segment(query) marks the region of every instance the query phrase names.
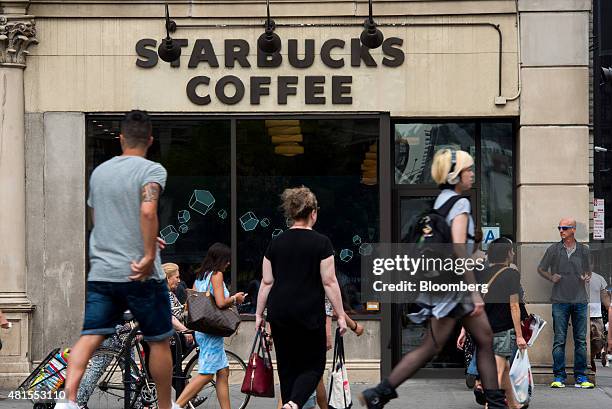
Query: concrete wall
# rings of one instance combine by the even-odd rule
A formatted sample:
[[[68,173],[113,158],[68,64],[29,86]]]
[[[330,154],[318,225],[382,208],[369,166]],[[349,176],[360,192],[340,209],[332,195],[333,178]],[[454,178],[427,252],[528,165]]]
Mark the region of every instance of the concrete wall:
[[[358,337],[349,330],[344,338],[344,342],[347,361],[347,368],[350,372],[350,378],[351,382],[372,382],[380,377],[381,342],[380,335],[380,322],[376,320],[358,321],[364,326],[365,330],[362,336]],[[255,332],[254,321],[244,321],[235,335],[225,340],[226,349],[236,353],[241,357],[248,357],[252,346],[253,339]],[[333,349],[327,353],[328,368],[333,358]],[[336,325],[334,321],[332,328],[332,335],[335,331]],[[271,358],[276,359],[274,349]]]
[[[551,375],[552,327],[551,306],[545,302],[551,291],[551,285],[537,274],[537,265],[548,243],[560,240],[555,227],[561,217],[574,216],[578,222],[577,240],[589,241],[589,163],[588,159],[589,89],[589,15],[592,2],[584,0],[523,0],[518,2],[521,11],[522,97],[521,95],[518,169],[518,241],[542,244],[523,248],[520,259],[523,281],[530,304],[528,310],[543,316],[549,324],[530,353],[531,362],[542,375],[538,380],[549,381]],[[570,334],[567,346],[568,367],[573,366],[573,345]]]
[[[80,1],[62,5],[52,0],[30,0],[29,13],[41,17],[116,17],[161,18],[164,12],[163,3],[143,1],[127,3],[122,0],[112,0],[106,1],[90,0]],[[375,15],[455,15],[513,13],[515,9],[515,0],[387,0],[383,1],[375,1],[374,10]],[[266,12],[264,0],[246,0],[220,1],[197,0],[187,2],[180,0],[171,0],[164,3],[169,3],[172,17],[185,18],[229,18],[234,19],[246,16],[253,16],[263,20]],[[271,2],[272,17],[301,17],[318,16],[323,17],[354,16],[365,17],[368,13],[368,2],[364,0],[278,0]],[[569,2],[563,0],[558,3]],[[583,0],[584,4],[589,0]]]
[[[83,113],[51,113],[26,115],[26,174],[27,230],[28,295],[36,306],[32,321],[32,336],[31,359],[35,361],[42,359],[54,347],[67,347],[73,344],[80,332],[84,305],[85,273],[85,125]]]

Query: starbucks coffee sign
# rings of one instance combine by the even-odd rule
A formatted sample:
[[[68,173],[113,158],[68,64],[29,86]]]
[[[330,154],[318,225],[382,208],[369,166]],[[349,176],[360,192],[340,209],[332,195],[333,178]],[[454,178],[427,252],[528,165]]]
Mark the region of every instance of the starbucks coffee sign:
[[[351,75],[343,75],[343,70],[349,67],[368,69],[391,69],[401,66],[405,60],[405,55],[402,49],[403,40],[396,37],[389,37],[382,44],[382,55],[377,59],[372,56],[369,49],[361,44],[359,38],[354,38],[347,41],[340,39],[329,39],[318,45],[314,39],[289,39],[284,45],[287,50],[272,54],[266,54],[253,47],[258,52],[250,57],[251,43],[242,39],[224,39],[221,61],[210,39],[198,39],[192,44],[186,39],[174,39],[182,48],[190,51],[187,69],[192,70],[204,68],[207,75],[195,75],[186,83],[186,94],[190,101],[197,105],[209,105],[216,100],[227,105],[235,105],[247,97],[251,105],[259,105],[264,98],[275,98],[277,104],[285,106],[290,98],[302,98],[306,105],[352,104],[351,88],[353,79]],[[279,75],[274,78],[270,75],[254,75],[244,78],[233,75],[214,76],[214,71],[222,65],[227,69],[240,68],[260,68],[257,74],[285,66],[303,70],[311,70],[317,57],[325,67],[338,71],[337,75],[322,75],[307,71],[307,75],[300,77],[293,75]],[[136,44],[137,59],[136,66],[148,69],[155,67],[160,61],[157,52],[158,40],[147,38],[139,40]],[[170,64],[174,69],[183,69],[179,58]],[[331,87],[331,93],[326,91],[326,87]]]

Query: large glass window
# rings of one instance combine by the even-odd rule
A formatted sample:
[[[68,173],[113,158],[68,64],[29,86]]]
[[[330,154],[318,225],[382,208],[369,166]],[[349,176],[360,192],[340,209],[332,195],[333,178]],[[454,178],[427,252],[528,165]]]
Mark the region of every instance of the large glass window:
[[[378,159],[379,119],[224,119],[176,118],[157,116],[153,120],[154,143],[147,157],[162,164],[168,170],[168,181],[159,206],[160,234],[169,244],[162,254],[162,262],[174,262],[180,265],[182,278],[190,287],[194,279],[193,271],[201,262],[209,245],[218,241],[230,245],[235,234],[237,262],[225,276],[233,291],[249,292],[250,309],[245,312],[254,312],[263,256],[270,241],[279,233],[290,226],[279,208],[281,194],[285,188],[306,185],[317,195],[321,209],[316,230],[330,237],[336,251],[336,271],[348,312],[365,312],[360,297],[360,255],[371,251],[371,243],[379,241],[379,200]],[[121,152],[118,140],[120,117],[91,116],[87,120],[88,177],[95,167]],[[232,181],[231,144],[235,144],[237,179]],[[232,182],[236,191],[236,209],[232,209]]]
[[[450,148],[463,150],[470,153],[474,156],[475,150],[475,131],[476,127],[474,123],[397,123],[395,127],[395,145],[394,170],[396,184],[434,184],[430,170],[434,153],[441,149]]]
[[[475,160],[476,170],[473,196],[479,203],[472,203],[472,212],[480,227],[486,228],[499,229],[499,234],[514,239],[515,234],[514,213],[514,139],[512,122],[497,122],[481,121],[412,123],[397,121],[394,127],[394,162],[395,186],[404,193],[414,191],[416,195],[424,189],[434,188],[435,184],[431,177],[431,164],[436,150],[447,148],[460,149],[470,153]]]
[[[301,120],[241,120],[237,122],[238,210],[238,289],[252,294],[258,287],[261,276],[261,261],[270,240],[290,225],[279,208],[281,194],[285,188],[306,185],[316,194],[321,208],[315,229],[331,238],[336,252],[336,269],[347,311],[362,312],[363,306],[360,300],[360,254],[371,250],[370,243],[378,241],[379,221],[379,198],[377,172],[378,120],[364,119],[305,119]]]
[[[514,237],[514,214],[513,210],[514,196],[514,182],[513,149],[514,143],[512,123],[482,123],[481,139],[482,143],[480,155],[481,159],[480,172],[481,186],[480,199],[480,218],[482,226],[499,227],[501,236]]]
[[[471,154],[475,162],[475,182],[470,193],[473,217],[478,228],[482,228],[486,240],[491,241],[493,237],[504,236],[515,239],[514,208],[514,144],[513,123],[508,121],[481,121],[477,120],[442,122],[427,121],[412,123],[398,119],[394,126],[393,166],[394,174],[394,240],[402,241],[417,219],[431,208],[439,191],[431,176],[431,166],[435,152],[443,148],[461,149]],[[393,309],[395,328],[399,328],[396,338],[392,341],[398,358],[417,347],[428,330],[424,325],[412,323],[406,316],[414,308],[409,304],[403,304]],[[457,329],[435,359],[427,365],[433,367],[459,367],[463,365],[462,355],[458,354],[454,341],[459,333]]]
[[[156,117],[153,121],[153,130],[154,142],[148,153],[148,159],[161,163],[168,172],[166,188],[161,197],[159,207],[160,235],[169,243],[162,254],[162,262],[173,262],[180,265],[182,277],[190,286],[194,280],[193,271],[203,259],[206,251],[210,245],[218,241],[230,245],[231,231],[231,224],[228,216],[230,212],[230,122],[226,120],[168,120]],[[118,137],[120,128],[119,119],[92,118],[87,123],[88,137],[88,175],[101,163],[121,153]],[[230,274],[226,274],[225,279],[229,283],[231,278]]]

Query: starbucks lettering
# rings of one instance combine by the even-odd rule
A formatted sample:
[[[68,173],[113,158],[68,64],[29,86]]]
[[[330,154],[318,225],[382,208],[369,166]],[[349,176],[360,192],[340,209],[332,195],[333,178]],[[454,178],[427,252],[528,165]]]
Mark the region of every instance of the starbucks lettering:
[[[299,41],[295,39],[287,39],[287,53],[266,54],[257,49],[256,55],[249,56],[251,46],[247,41],[240,39],[224,39],[223,54],[219,58],[212,42],[208,39],[196,39],[191,46],[188,39],[173,39],[184,49],[191,47],[187,69],[196,71],[205,68],[206,75],[196,75],[186,83],[186,94],[190,101],[197,105],[207,105],[216,101],[228,105],[235,105],[247,97],[251,105],[259,105],[264,98],[274,98],[279,105],[287,104],[289,98],[302,98],[305,104],[311,105],[342,104],[352,104],[351,88],[352,76],[342,74],[341,69],[347,67],[369,69],[378,68],[387,69],[401,66],[406,58],[402,49],[403,39],[391,37],[385,40],[382,46],[383,57],[377,62],[368,49],[356,38],[347,41],[340,39],[328,39],[318,46],[312,38]],[[151,69],[159,63],[156,39],[140,39],[136,44],[137,59],[136,64],[139,68]],[[214,69],[219,68],[222,63],[227,70],[237,67],[254,69],[252,63],[259,69],[258,74],[246,78],[235,75],[214,76]],[[284,64],[296,69],[312,71],[303,76],[289,75],[280,75],[276,76],[264,75],[268,70],[280,67]],[[316,57],[327,68],[339,71],[337,75],[322,75],[314,68]],[[181,68],[181,62],[178,58],[169,65],[176,70]],[[350,57],[344,54],[350,49]],[[325,92],[329,88],[332,92]]]

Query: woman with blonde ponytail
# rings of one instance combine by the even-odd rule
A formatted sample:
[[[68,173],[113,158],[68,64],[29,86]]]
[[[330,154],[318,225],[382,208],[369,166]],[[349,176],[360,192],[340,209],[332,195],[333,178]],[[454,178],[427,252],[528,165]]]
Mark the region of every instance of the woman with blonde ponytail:
[[[429,321],[429,329],[421,345],[404,356],[388,377],[375,387],[366,390],[359,396],[360,402],[369,409],[382,409],[388,401],[397,397],[396,388],[413,375],[442,349],[459,320],[469,332],[477,345],[477,364],[489,409],[497,409],[506,408],[504,391],[499,389],[496,366],[492,345],[492,331],[484,311],[484,304],[479,292],[469,293],[451,291],[446,293],[422,293],[416,301],[422,310],[410,316],[415,323]],[[434,155],[431,171],[432,177],[441,190],[434,204],[434,209],[445,215],[446,221],[451,231],[452,243],[464,246],[455,246],[455,252],[464,252],[458,257],[467,257],[472,253],[467,247],[474,242],[474,221],[471,215],[471,205],[469,199],[462,196],[472,188],[474,178],[473,159],[468,153],[460,150],[442,149]],[[466,282],[475,283],[473,271],[466,271],[464,277]]]

